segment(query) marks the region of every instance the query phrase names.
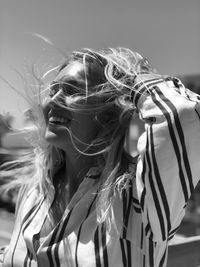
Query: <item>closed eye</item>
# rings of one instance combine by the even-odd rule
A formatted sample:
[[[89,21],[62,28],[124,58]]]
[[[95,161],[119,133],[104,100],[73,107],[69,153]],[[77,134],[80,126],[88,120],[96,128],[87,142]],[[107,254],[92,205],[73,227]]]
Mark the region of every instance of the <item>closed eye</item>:
[[[59,91],[62,90],[63,94],[67,96],[72,96],[79,93],[84,90],[79,86],[78,88],[77,84],[78,85],[77,81],[73,81],[75,80],[72,81],[59,83],[57,82],[53,82],[50,86],[49,92],[49,96],[52,97]]]
[[[68,82],[66,83],[67,82],[60,84],[60,90],[61,88],[64,94],[64,95],[68,96],[67,95],[73,96],[75,94],[79,93],[80,89],[81,88],[77,87],[77,82]]]

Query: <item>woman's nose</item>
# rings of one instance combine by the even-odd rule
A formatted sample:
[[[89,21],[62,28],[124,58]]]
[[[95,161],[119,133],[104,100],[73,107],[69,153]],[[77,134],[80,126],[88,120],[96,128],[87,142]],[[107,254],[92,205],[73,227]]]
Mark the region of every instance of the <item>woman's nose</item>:
[[[60,90],[59,90],[51,97],[49,101],[49,105],[50,107],[56,105],[56,103],[59,104],[65,104],[66,100],[65,102],[65,96],[61,88]]]

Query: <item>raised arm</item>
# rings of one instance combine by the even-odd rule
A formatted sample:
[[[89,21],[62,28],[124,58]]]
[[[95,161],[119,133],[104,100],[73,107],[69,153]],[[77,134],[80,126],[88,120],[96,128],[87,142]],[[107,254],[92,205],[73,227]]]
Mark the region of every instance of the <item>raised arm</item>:
[[[133,100],[139,111],[140,117],[145,123],[145,133],[140,137],[138,142],[139,158],[137,169],[136,180],[137,192],[142,211],[143,221],[146,227],[150,229],[152,237],[154,241],[161,241],[166,240],[173,236],[181,222],[185,212],[186,204],[199,179],[200,173],[200,165],[199,161],[200,147],[200,103],[198,96],[187,90],[179,83],[177,79],[173,80],[171,79],[160,81],[158,80],[151,85],[147,81],[139,88],[133,98]]]

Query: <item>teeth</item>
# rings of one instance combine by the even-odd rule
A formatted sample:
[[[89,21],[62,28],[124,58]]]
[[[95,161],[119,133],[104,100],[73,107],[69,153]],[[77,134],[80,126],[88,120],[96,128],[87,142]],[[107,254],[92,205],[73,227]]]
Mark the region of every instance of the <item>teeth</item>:
[[[57,122],[62,123],[66,123],[70,120],[60,117],[53,117],[55,116],[49,118],[49,122],[53,122],[53,123]]]

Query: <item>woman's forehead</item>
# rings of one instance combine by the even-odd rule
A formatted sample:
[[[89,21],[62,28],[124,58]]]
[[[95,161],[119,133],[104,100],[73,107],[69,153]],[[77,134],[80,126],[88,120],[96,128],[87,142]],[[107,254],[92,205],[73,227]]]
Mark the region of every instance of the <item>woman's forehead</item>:
[[[92,87],[100,84],[104,82],[105,82],[104,69],[102,69],[97,62],[91,62],[87,64],[83,64],[82,62],[76,61],[72,61],[63,68],[61,70],[54,81],[55,82],[72,82],[78,84],[86,84],[86,79],[87,81],[87,85]]]
[[[83,64],[77,61],[73,62],[72,62],[67,65],[59,72],[54,81],[55,82],[62,82],[71,81],[75,81],[78,83],[85,83],[85,71],[86,71]]]

